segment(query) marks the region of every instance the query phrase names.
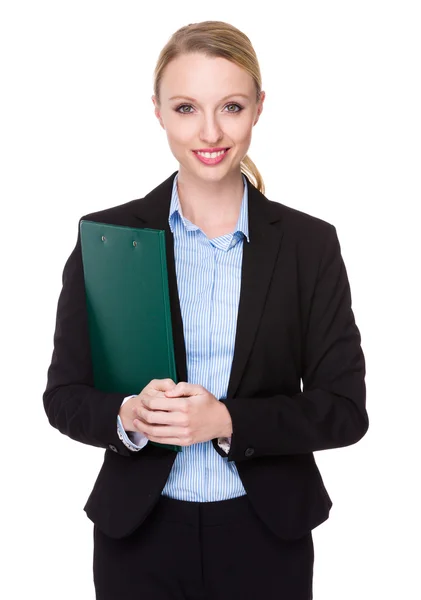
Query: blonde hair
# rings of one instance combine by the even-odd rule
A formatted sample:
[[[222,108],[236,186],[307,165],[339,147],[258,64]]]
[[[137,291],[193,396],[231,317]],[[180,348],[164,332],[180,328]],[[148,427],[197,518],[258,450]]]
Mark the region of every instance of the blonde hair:
[[[174,33],[161,51],[154,72],[154,92],[158,105],[160,104],[160,86],[165,67],[174,59],[181,55],[191,53],[201,53],[210,57],[222,57],[234,63],[249,73],[255,82],[256,90],[256,101],[259,102],[261,91],[261,75],[258,60],[249,38],[241,31],[228,23],[220,21],[204,21],[183,26]],[[247,154],[241,162],[241,172],[245,174],[251,182],[261,193],[265,194],[265,187],[261,174],[252,160]]]

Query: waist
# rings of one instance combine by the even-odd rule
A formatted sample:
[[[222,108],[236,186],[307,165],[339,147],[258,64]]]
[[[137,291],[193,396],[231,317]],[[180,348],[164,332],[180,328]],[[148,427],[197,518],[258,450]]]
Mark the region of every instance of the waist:
[[[190,525],[194,527],[205,526],[214,526],[242,521],[248,519],[255,513],[246,494],[233,498],[224,500],[200,502],[182,500],[171,498],[161,494],[160,498],[148,518],[171,522],[176,522]]]

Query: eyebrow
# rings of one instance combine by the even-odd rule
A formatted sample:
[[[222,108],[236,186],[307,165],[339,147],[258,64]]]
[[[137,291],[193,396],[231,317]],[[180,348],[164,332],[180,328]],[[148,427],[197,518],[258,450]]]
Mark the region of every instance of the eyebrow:
[[[195,99],[187,96],[174,96],[168,99],[170,100],[183,99],[188,100],[194,102],[199,102]],[[234,96],[241,96],[248,99],[249,97],[248,95],[241,93],[234,93],[229,95],[222,98],[222,102],[223,101]]]

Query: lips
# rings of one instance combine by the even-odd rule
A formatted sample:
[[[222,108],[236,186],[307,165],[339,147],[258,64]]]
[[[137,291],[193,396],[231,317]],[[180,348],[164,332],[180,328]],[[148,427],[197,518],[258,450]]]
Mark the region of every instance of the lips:
[[[228,153],[229,152],[229,148],[223,148],[219,149],[212,149],[212,152],[216,152],[220,151],[225,150],[225,152],[219,156],[212,158],[207,158],[198,154],[199,151],[192,151],[195,155],[203,164],[208,165],[212,165],[219,164],[225,157]],[[204,150],[205,152],[209,152],[209,150]],[[204,152],[201,149],[200,152]]]
[[[217,152],[228,149],[230,148],[224,147],[220,147],[216,148],[206,148],[193,150],[193,152],[210,152],[208,153]]]

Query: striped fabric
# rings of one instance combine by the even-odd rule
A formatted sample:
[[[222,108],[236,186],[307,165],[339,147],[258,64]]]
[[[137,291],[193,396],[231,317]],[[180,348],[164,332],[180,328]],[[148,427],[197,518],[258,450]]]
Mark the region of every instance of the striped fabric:
[[[243,174],[244,192],[239,218],[235,230],[231,233],[209,240],[202,230],[183,216],[178,196],[177,184],[178,173],[174,180],[169,218],[169,224],[174,237],[174,251],[178,290],[185,337],[188,382],[201,385],[222,401],[226,396],[233,357],[240,290],[243,246],[244,237],[249,243],[247,185]],[[246,494],[234,462],[219,456],[210,440],[185,447],[178,453],[167,481],[162,491],[162,495],[181,500],[201,502],[226,500]]]

